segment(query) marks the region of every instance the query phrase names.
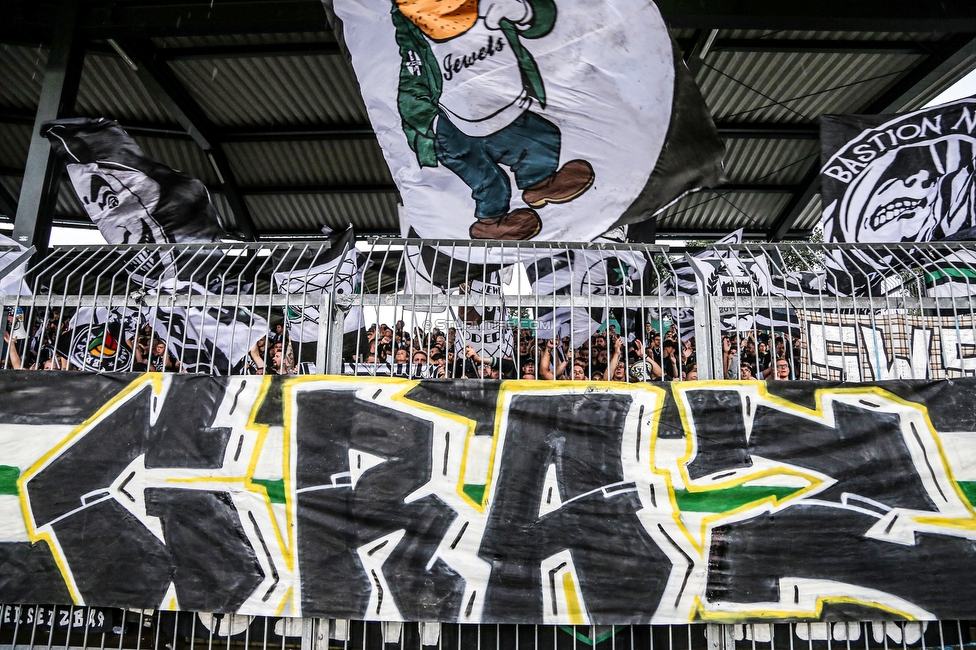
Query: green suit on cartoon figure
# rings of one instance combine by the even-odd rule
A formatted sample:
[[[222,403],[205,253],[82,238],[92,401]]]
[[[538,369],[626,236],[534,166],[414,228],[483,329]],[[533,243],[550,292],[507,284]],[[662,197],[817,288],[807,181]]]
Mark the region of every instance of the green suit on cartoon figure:
[[[567,203],[584,193],[595,181],[591,165],[584,160],[571,160],[559,168],[561,137],[557,126],[529,109],[534,102],[545,109],[547,97],[538,65],[520,40],[545,37],[552,29],[557,15],[554,0],[394,0],[392,16],[402,62],[399,77],[398,106],[405,135],[421,166],[434,167],[442,163],[471,188],[476,220],[469,230],[472,239],[528,240],[540,233],[543,224],[536,210],[550,203]],[[511,210],[512,192],[509,179],[501,164],[510,169],[528,207]]]

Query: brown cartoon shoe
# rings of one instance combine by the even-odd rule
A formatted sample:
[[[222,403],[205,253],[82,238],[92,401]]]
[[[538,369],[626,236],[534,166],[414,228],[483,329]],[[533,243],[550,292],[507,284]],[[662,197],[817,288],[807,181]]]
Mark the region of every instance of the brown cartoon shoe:
[[[546,179],[525,189],[523,199],[528,205],[534,208],[540,208],[550,203],[563,203],[571,201],[585,192],[593,184],[595,177],[592,167],[587,161],[578,159],[568,162],[555,173]]]
[[[520,208],[500,217],[485,219],[480,219],[471,226],[469,232],[472,239],[499,240],[527,240],[532,238],[542,230],[542,222],[537,213],[530,209]]]

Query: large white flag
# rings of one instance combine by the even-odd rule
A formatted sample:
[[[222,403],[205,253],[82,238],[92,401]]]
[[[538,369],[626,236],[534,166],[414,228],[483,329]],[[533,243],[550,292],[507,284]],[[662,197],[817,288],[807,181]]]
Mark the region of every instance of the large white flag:
[[[646,219],[689,191],[721,181],[724,148],[703,100],[655,4],[628,0],[391,0],[323,0],[331,20],[348,47],[372,124],[404,203],[402,216],[422,238],[590,241],[616,225]]]

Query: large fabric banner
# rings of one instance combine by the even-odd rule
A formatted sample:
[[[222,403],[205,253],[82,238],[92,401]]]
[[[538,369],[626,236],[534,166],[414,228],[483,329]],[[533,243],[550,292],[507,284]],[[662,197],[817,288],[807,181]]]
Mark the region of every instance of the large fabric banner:
[[[976,98],[969,98],[903,115],[873,115],[825,116],[821,117],[823,225],[825,241],[870,243],[921,242],[956,238],[972,240],[976,217],[976,184],[973,177],[976,164]]]
[[[43,123],[41,132],[65,161],[69,178],[82,205],[108,244],[154,244],[200,242],[218,242],[224,234],[208,191],[201,181],[149,158],[117,122],[101,118],[68,118]]]
[[[862,295],[869,286],[876,289],[893,266],[912,266],[917,257],[911,243],[976,238],[976,98],[969,98],[901,115],[846,115],[821,117],[823,230],[826,243],[909,244],[902,248],[851,249],[842,254],[839,250],[825,260],[829,273],[824,277],[830,292],[845,295]],[[928,250],[923,258],[939,252]]]
[[[313,376],[293,379],[150,374],[10,373],[0,373],[0,600],[366,620],[570,624],[685,623],[689,621],[967,619],[976,616],[976,513],[976,410],[972,398],[976,380],[850,384],[798,382],[680,382],[669,384],[441,381]]]
[[[976,369],[976,324],[971,313],[960,312],[957,316],[926,316],[899,312],[837,315],[816,310],[799,309],[794,312],[801,331],[800,379],[868,381],[911,378],[920,379],[949,379],[970,376]]]
[[[395,0],[391,2],[324,0],[327,12],[348,49],[374,129],[403,200],[402,219],[423,238],[589,241],[617,225],[647,219],[687,192],[721,182],[724,148],[703,100],[659,12],[652,2],[558,0]]]

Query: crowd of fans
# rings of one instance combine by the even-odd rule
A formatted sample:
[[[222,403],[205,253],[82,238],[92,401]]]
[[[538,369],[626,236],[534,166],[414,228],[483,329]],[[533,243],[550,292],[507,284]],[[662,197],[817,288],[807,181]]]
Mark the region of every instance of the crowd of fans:
[[[185,372],[184,364],[171,352],[167,343],[148,323],[125,323],[115,327],[102,325],[93,329],[84,342],[86,350],[72,350],[77,343],[74,327],[87,326],[89,322],[75,323],[70,315],[62,320],[60,310],[50,310],[30,332],[21,311],[7,313],[2,348],[3,367],[7,369],[54,370],[101,370],[147,372]],[[247,356],[237,364],[234,372],[244,374],[298,374],[301,367],[296,361],[295,349],[283,325],[279,322],[271,326],[269,332],[257,340]]]
[[[593,334],[581,345],[573,347],[571,337],[542,338],[530,327],[511,327],[512,345],[510,354],[489,354],[483,349],[466,343],[457,328],[408,329],[401,319],[392,328],[384,323],[371,326],[344,361],[355,368],[355,374],[374,374],[379,366],[397,367],[397,375],[436,378],[614,381],[618,382],[698,380],[698,352],[694,336],[683,340],[674,324],[661,334],[647,322],[641,335],[621,335],[614,324]],[[76,354],[71,354],[72,324],[54,310],[29,333],[20,314],[8,313],[4,333],[3,354],[6,369],[84,370]],[[799,342],[797,338],[761,332],[722,336],[722,375],[727,379],[788,380],[798,378]],[[166,342],[147,323],[118,329],[118,341],[109,336],[98,342],[102,363],[97,369],[144,372],[183,372],[182,362],[171,353]],[[303,345],[292,342],[283,323],[276,321],[235,368],[237,373],[294,375],[312,371],[309,363],[299,363]]]
[[[662,334],[646,323],[642,336],[618,334],[615,324],[593,334],[583,345],[573,347],[571,338],[541,338],[530,328],[512,327],[514,343],[510,354],[492,355],[464,341],[456,328],[407,331],[403,320],[391,327],[384,323],[370,327],[362,354],[345,360],[357,364],[356,373],[371,374],[371,369],[384,364],[396,367],[401,375],[447,378],[526,379],[609,381],[677,381],[698,379],[698,354],[694,336],[682,340],[674,323]],[[778,334],[751,332],[741,336],[725,334],[722,341],[723,376],[727,379],[789,380],[798,377],[799,339]]]

